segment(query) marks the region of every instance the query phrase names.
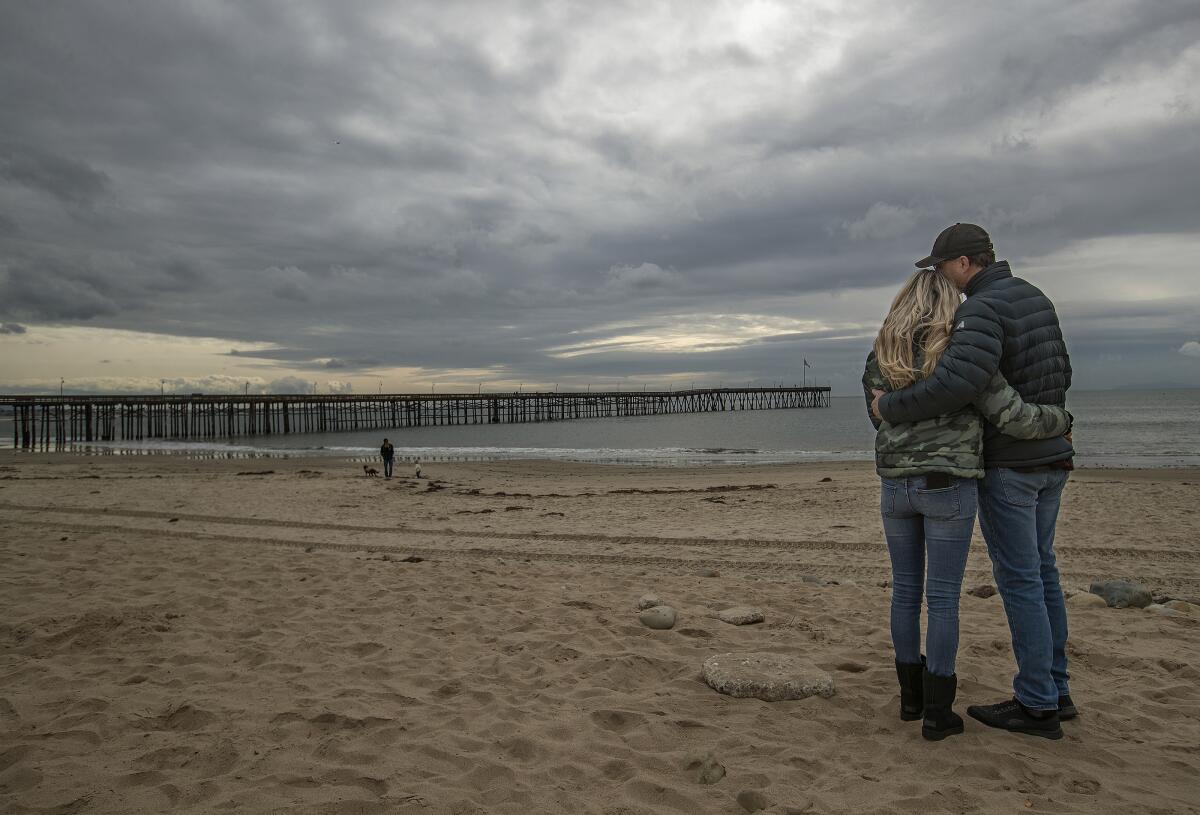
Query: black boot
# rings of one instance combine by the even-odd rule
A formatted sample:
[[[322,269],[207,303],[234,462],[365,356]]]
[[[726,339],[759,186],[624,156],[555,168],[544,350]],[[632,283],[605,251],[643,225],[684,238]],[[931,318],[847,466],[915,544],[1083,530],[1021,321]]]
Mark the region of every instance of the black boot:
[[[925,671],[923,675],[924,713],[922,728],[922,736],[928,740],[941,740],[949,736],[963,733],[964,729],[963,720],[951,709],[956,696],[957,684],[957,675],[939,676]]]
[[[923,655],[920,663],[903,663],[896,661],[896,668],[900,689],[900,717],[902,721],[914,721],[922,719],[924,704],[922,678],[925,665],[925,659]]]

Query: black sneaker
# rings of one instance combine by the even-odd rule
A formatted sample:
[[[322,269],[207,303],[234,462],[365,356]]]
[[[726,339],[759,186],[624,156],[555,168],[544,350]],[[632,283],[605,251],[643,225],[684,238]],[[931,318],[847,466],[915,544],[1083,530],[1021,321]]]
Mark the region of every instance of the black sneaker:
[[[1077,717],[1079,713],[1069,694],[1059,696],[1058,703],[1058,717],[1060,721],[1065,721],[1073,719]]]
[[[1050,739],[1061,739],[1063,735],[1057,711],[1036,712],[1028,710],[1015,698],[1008,701],[992,705],[971,706],[966,709],[969,715],[987,726]]]

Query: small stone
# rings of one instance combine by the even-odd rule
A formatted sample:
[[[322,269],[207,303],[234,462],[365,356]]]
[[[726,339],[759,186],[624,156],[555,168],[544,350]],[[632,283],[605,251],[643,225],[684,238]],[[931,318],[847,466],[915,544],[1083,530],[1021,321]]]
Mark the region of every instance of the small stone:
[[[1167,608],[1186,614],[1196,616],[1200,616],[1200,606],[1183,600],[1175,599],[1162,604]]]
[[[1176,610],[1160,604],[1151,603],[1143,608],[1144,611],[1159,614],[1163,616],[1183,616],[1183,613]]]
[[[638,616],[639,621],[644,625],[652,629],[661,630],[671,629],[675,625],[677,613],[671,606],[660,605],[642,611]]]
[[[1088,608],[1107,608],[1108,604],[1103,598],[1095,594],[1087,593],[1077,593],[1067,600],[1067,605],[1073,608],[1085,609]]]
[[[762,611],[756,608],[745,606],[736,606],[718,612],[717,618],[726,623],[733,625],[744,625],[764,622],[765,617]]]
[[[747,812],[752,813],[761,811],[767,809],[770,805],[767,799],[761,792],[754,790],[744,790],[738,794],[736,799],[738,804]]]
[[[720,577],[720,572],[714,569],[701,570],[700,575],[702,577],[709,578],[713,578]]]
[[[834,480],[830,477],[824,477],[820,479],[819,483],[824,483],[831,482]]]
[[[655,593],[646,593],[637,601],[637,608],[640,610],[644,610],[658,606],[663,605],[661,600]]]
[[[997,592],[996,588],[990,584],[985,584],[976,587],[968,591],[968,594],[975,597],[985,599],[994,596]]]
[[[1134,607],[1141,608],[1151,604],[1152,598],[1150,591],[1146,587],[1123,580],[1093,581],[1089,589],[1091,593],[1103,597],[1109,607],[1118,608]]]
[[[791,655],[775,653],[725,653],[711,656],[704,661],[702,671],[705,682],[716,691],[737,698],[756,698],[766,701],[776,701],[801,699],[816,695],[828,698],[835,694],[833,678],[809,662]]]
[[[685,768],[696,783],[707,785],[716,784],[725,777],[726,769],[715,757],[712,753],[708,752],[701,756],[697,755],[689,757],[689,761]]]

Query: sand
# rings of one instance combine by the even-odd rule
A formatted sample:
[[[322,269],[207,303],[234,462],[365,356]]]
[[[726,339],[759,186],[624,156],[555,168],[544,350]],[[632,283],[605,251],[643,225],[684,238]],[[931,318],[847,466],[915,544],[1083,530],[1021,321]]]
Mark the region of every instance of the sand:
[[[966,733],[937,744],[922,741],[918,724],[900,722],[887,623],[889,573],[878,514],[878,481],[866,463],[678,470],[528,462],[425,464],[428,480],[364,478],[360,464],[337,459],[204,461],[168,456],[90,458],[10,453],[0,454],[0,811],[11,813],[223,812],[388,813],[739,813],[764,804],[772,813],[1200,812],[1200,618],[1133,610],[1070,608],[1073,693],[1083,713],[1057,742],[992,731],[968,719]],[[1200,471],[1082,471],[1066,493],[1057,546],[1067,588],[1078,591],[1094,578],[1128,578],[1170,597],[1200,598]],[[835,678],[836,695],[773,703],[720,696],[700,680],[705,657],[736,650],[800,655]],[[1014,667],[1000,600],[963,595],[959,706],[1007,697]],[[675,629],[655,632],[637,623],[637,600],[652,591],[679,611]],[[736,604],[760,608],[766,622],[735,627],[715,619],[717,611]],[[983,543],[975,541],[964,590],[992,582]],[[713,785],[696,781],[715,761],[726,773]]]

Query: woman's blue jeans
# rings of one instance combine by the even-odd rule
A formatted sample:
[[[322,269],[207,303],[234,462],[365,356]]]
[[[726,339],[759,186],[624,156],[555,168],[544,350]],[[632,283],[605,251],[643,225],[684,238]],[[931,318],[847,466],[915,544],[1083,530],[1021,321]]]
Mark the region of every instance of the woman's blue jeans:
[[[881,515],[892,565],[893,587],[890,621],[896,660],[902,663],[921,662],[920,625],[923,589],[928,605],[926,644],[927,670],[936,675],[949,676],[954,674],[959,635],[959,606],[961,587],[977,511],[977,480],[951,477],[947,488],[926,489],[926,475],[895,479],[883,477],[881,487]]]

